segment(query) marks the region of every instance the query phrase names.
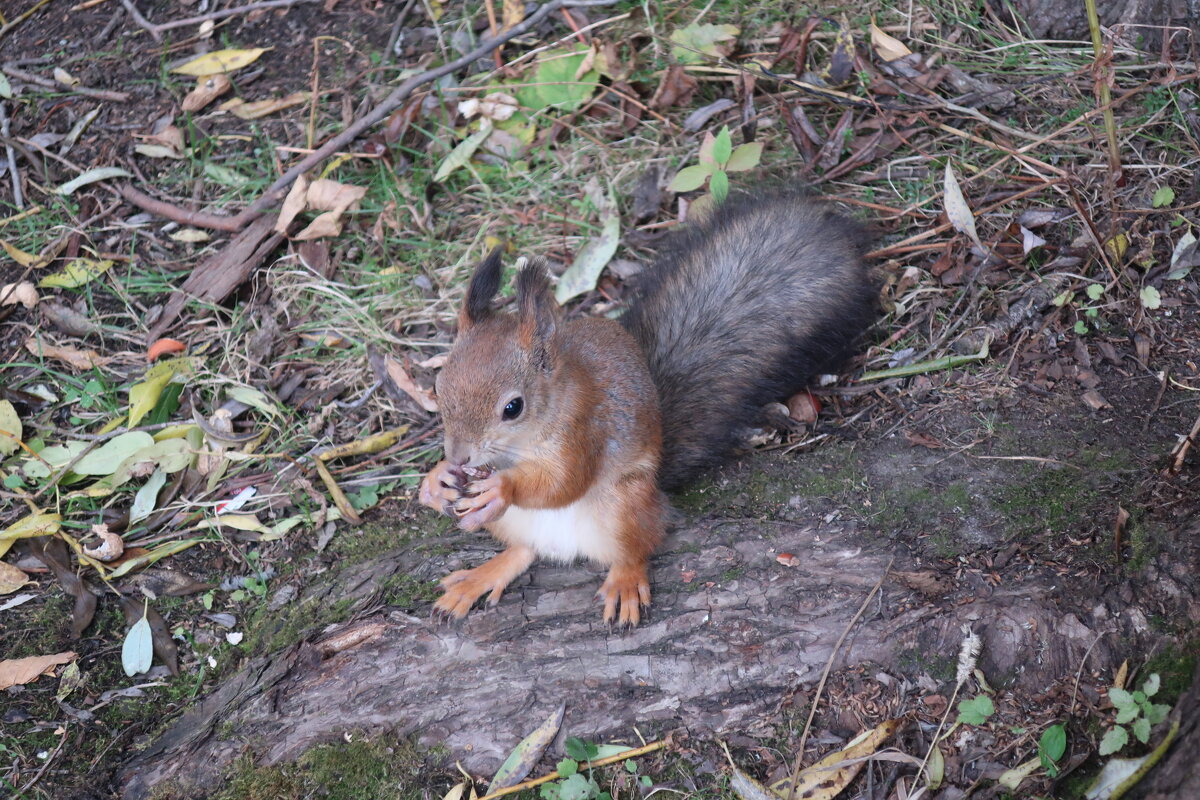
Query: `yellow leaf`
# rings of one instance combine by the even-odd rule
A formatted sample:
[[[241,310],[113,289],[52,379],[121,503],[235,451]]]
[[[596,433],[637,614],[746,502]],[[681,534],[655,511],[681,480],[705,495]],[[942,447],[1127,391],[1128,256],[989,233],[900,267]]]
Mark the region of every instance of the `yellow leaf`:
[[[0,238],[0,248],[3,248],[10,258],[17,262],[20,266],[28,268],[40,268],[50,261],[43,256],[30,253],[23,251]]]
[[[23,436],[23,429],[21,421],[12,403],[7,400],[0,400],[0,456],[6,456],[12,453],[18,448]]]
[[[503,0],[502,9],[502,22],[501,33],[507,31],[524,20],[525,3],[520,0]]]
[[[27,574],[16,566],[4,562],[0,562],[0,595],[8,594],[20,588],[25,585],[33,582]]]
[[[37,285],[42,288],[75,288],[84,285],[110,269],[115,263],[111,260],[96,260],[84,258],[77,258],[69,263],[60,271],[45,277]]]
[[[213,51],[194,58],[171,70],[174,73],[198,77],[210,75],[230,73],[245,67],[257,60],[260,56],[272,48],[253,48],[251,49],[226,49]]]
[[[61,514],[40,513],[27,516],[6,528],[0,532],[0,541],[56,534],[61,526]]]
[[[216,524],[229,527],[239,530],[251,532],[263,532],[268,530],[255,516],[247,514],[222,514],[216,516]]]
[[[308,100],[309,96],[307,92],[296,92],[281,98],[276,98],[246,103],[223,104],[222,108],[227,107],[232,114],[242,120],[254,120],[287,108],[304,103]]]
[[[902,720],[894,719],[884,722],[852,739],[845,747],[828,755],[799,773],[795,787],[791,794],[798,798],[834,798],[852,781],[866,762],[866,757],[872,754],[901,727]],[[772,785],[771,789],[776,793],[786,796],[789,792],[791,781],[790,776]]]
[[[128,427],[135,427],[145,415],[155,407],[162,392],[177,372],[179,359],[162,362],[147,370],[142,381],[132,386],[129,391],[129,412]]]

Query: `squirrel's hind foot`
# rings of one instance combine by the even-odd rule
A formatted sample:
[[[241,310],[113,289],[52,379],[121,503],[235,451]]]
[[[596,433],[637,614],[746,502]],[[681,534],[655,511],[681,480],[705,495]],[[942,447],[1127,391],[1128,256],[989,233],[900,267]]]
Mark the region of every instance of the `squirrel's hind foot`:
[[[534,552],[527,548],[513,546],[476,568],[452,572],[440,581],[444,594],[434,603],[434,614],[440,613],[457,619],[465,617],[473,605],[486,593],[490,592],[487,602],[490,607],[497,604],[505,588],[517,577],[527,570],[535,558]]]
[[[638,564],[618,564],[613,566],[597,594],[598,598],[604,599],[604,621],[610,625],[615,622],[622,626],[635,626],[639,624],[641,607],[650,605],[651,596],[646,563]]]

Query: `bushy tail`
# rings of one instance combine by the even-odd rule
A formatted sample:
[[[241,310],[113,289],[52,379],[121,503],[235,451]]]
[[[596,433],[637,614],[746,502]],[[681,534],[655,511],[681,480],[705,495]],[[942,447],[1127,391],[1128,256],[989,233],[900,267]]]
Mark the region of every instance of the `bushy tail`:
[[[667,490],[681,487],[703,470],[724,461],[739,443],[741,430],[755,422],[765,404],[800,391],[817,374],[837,368],[875,317],[878,291],[863,260],[868,237],[855,223],[830,211],[820,201],[800,193],[731,196],[706,220],[676,235],[653,268],[642,276],[634,302],[622,321],[643,348],[660,397],[663,419],[664,456],[659,482]]]

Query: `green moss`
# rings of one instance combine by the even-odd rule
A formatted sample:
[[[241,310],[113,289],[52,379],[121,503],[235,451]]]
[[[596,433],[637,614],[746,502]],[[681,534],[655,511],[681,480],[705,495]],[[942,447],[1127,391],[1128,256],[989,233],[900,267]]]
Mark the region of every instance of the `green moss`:
[[[936,680],[948,681],[955,679],[957,664],[955,657],[944,655],[939,655],[921,648],[914,647],[900,652],[897,657],[898,666],[902,674],[915,675],[925,672]]]
[[[429,764],[441,759],[437,752],[422,754],[411,743],[386,735],[367,737],[354,735],[347,741],[313,747],[292,764],[258,768],[250,755],[239,760],[226,786],[213,796],[212,800],[287,800],[305,798],[328,798],[333,800],[419,800],[430,795],[440,796],[456,781],[454,777],[435,778],[430,775]],[[172,795],[166,795],[159,800],[168,800]]]
[[[1174,704],[1191,685],[1195,671],[1197,659],[1200,654],[1200,639],[1195,639],[1177,647],[1169,645],[1149,659],[1139,672],[1146,677],[1156,672],[1160,677],[1160,690],[1153,700],[1158,703]]]

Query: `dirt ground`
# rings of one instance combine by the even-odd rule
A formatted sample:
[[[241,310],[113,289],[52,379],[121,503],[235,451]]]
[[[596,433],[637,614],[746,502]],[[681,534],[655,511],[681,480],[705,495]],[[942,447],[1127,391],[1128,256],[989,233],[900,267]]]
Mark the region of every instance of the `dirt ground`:
[[[91,167],[122,166],[129,184],[184,211],[236,215],[310,150],[362,117],[404,79],[464,52],[489,25],[482,10],[441,3],[313,3],[222,18],[211,37],[194,24],[153,37],[117,3],[17,2],[1,10],[0,66],[18,93],[3,105],[0,237],[20,253],[54,252],[46,266],[0,256],[0,286],[38,279],[78,257],[112,260],[108,273],[75,289],[42,288],[39,306],[0,305],[0,390],[39,447],[109,434],[146,370],[146,350],[160,334],[183,341],[198,365],[152,425],[206,421],[242,387],[261,391],[275,411],[235,410],[229,448],[246,450],[217,480],[198,474],[168,485],[148,526],[124,535],[140,555],[193,536],[204,540],[122,580],[107,581],[62,542],[86,541],[92,525],[125,521],[140,479],[107,495],[21,476],[26,453],[5,454],[2,530],[38,508],[63,514],[60,571],[40,539],[20,539],[4,559],[30,575],[26,602],[0,611],[0,660],[73,651],[83,682],[43,677],[0,693],[0,785],[24,798],[150,796],[146,775],[203,770],[209,797],[440,797],[461,778],[456,761],[481,778],[562,699],[572,735],[630,742],[669,737],[671,746],[639,762],[653,785],[698,798],[725,796],[733,779],[715,739],[729,742],[738,765],[763,781],[783,778],[807,736],[807,763],[886,718],[913,722],[896,745],[919,760],[953,698],[958,619],[1036,608],[1046,651],[1028,664],[986,648],[980,664],[1001,709],[993,723],[947,741],[947,797],[976,790],[1037,753],[1036,733],[1061,721],[1071,737],[1059,778],[1039,772],[1030,796],[1080,796],[1114,712],[1106,692],[1127,660],[1137,684],[1160,672],[1165,703],[1183,695],[1196,655],[1200,459],[1191,443],[1200,414],[1200,270],[1177,276],[1182,237],[1200,225],[1195,42],[1183,34],[1150,56],[1119,36],[1108,54],[1123,174],[1113,178],[1089,46],[1035,42],[987,9],[947,1],[903,16],[888,7],[827,10],[825,20],[764,4],[623,4],[561,14],[505,48],[507,62],[583,28],[613,65],[582,110],[533,115],[533,143],[508,160],[491,153],[437,182],[433,175],[472,129],[454,103],[528,76],[521,61],[478,89],[467,80],[496,66],[490,55],[412,99],[344,151],[330,178],[368,188],[338,237],[283,242],[256,260],[235,290],[163,319],[173,289],[230,241],[177,236],[204,226],[145,211],[102,181],[63,197],[53,189]],[[621,306],[626,271],[651,262],[662,233],[679,224],[680,206],[665,180],[695,159],[701,135],[724,126],[767,144],[761,165],[730,178],[738,189],[798,176],[875,231],[882,318],[836,383],[813,391],[823,407],[815,421],[792,420],[781,405],[749,439],[758,447],[674,498],[678,530],[655,562],[656,604],[639,643],[594,628],[592,567],[538,566],[491,609],[446,632],[427,621],[440,575],[483,559],[492,543],[453,530],[414,503],[415,480],[437,457],[438,421],[380,365],[390,353],[426,388],[450,340],[465,269],[500,237],[563,270],[604,223],[586,181],[602,175],[621,210],[621,246],[612,265],[571,313],[603,314]],[[754,660],[819,614],[827,627],[754,679],[679,703],[686,713],[638,715],[651,691],[676,692],[669,676],[655,676],[617,708],[560,662],[602,650],[649,658],[674,646],[721,651],[729,639],[671,640],[673,621],[703,605],[691,588],[696,570],[711,597],[759,597],[736,622]],[[407,645],[431,640],[458,658],[478,647],[519,680],[522,653],[550,676],[527,696],[471,696],[478,710],[407,717],[404,695],[278,736],[279,708],[321,708],[318,678],[403,680]],[[233,94],[250,102],[316,90],[307,100],[256,120],[179,109],[195,81],[169,69],[207,49],[270,48],[233,78]],[[890,561],[885,600],[862,618],[861,662],[838,662],[811,736],[801,733],[825,653]],[[680,70],[667,33],[697,20],[741,26],[727,51]],[[116,595],[148,600],[161,621],[153,672],[127,677],[121,650],[142,603],[123,609]],[[364,521],[351,526],[311,454],[403,428],[387,448],[332,463],[332,478]],[[827,540],[853,557],[828,587],[815,561],[795,572],[776,557],[797,541],[822,554]],[[979,245],[950,225],[942,175],[952,163],[979,225]],[[353,645],[334,658],[313,643],[377,623],[389,630],[367,643],[396,664],[379,667]],[[870,14],[922,58],[889,68],[868,33]],[[133,149],[172,122],[188,144],[183,158],[145,158]],[[260,492],[245,509],[266,527],[202,525],[244,488]],[[901,767],[877,761],[852,788],[861,796],[892,797]],[[194,2],[136,4],[155,23],[210,12]],[[36,338],[98,356],[90,365],[30,352]],[[73,575],[99,599],[84,631]],[[793,592],[792,618],[754,625],[776,605]],[[829,82],[816,94],[771,75],[810,80],[822,70]],[[771,65],[747,84],[736,69],[758,57]],[[27,201],[42,210],[24,215],[13,192],[14,165]],[[909,365],[912,373],[863,381],[863,373]],[[622,775],[613,797],[642,796]],[[556,768],[561,741],[532,774]],[[87,91],[51,82],[58,67]],[[164,781],[159,796],[196,795]],[[987,357],[961,361],[988,339]],[[712,114],[685,130],[697,108]],[[303,518],[277,536],[273,524]],[[463,664],[447,658],[447,682]],[[691,565],[692,547],[712,556]]]

